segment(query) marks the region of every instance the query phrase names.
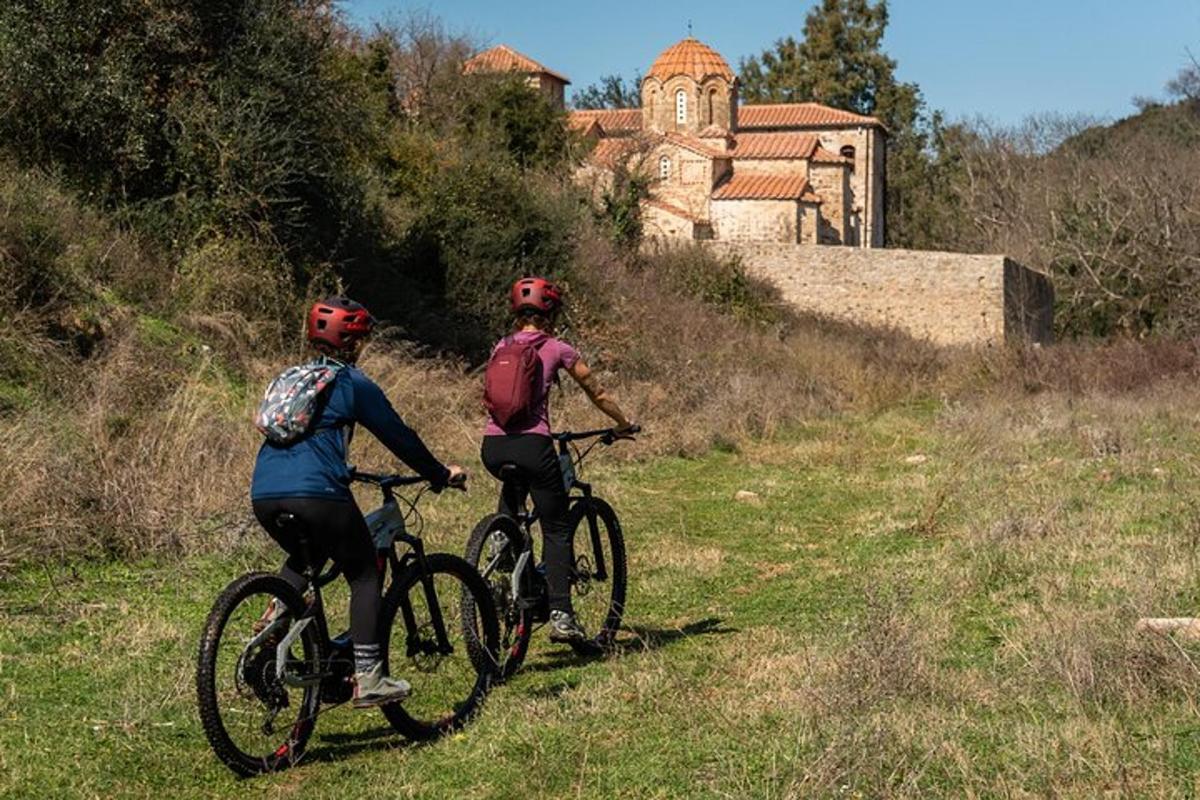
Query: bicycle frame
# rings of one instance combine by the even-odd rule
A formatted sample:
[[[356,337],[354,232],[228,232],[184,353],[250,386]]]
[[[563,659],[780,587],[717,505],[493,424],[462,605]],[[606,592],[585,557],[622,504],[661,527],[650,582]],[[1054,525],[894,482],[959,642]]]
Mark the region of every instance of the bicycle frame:
[[[578,475],[583,461],[591,447],[581,453],[572,450],[572,443],[579,440],[596,439],[603,444],[611,444],[617,439],[615,430],[610,428],[573,433],[567,432],[552,434],[551,438],[555,440],[559,456],[570,458],[572,467],[570,484],[567,489],[571,504],[590,501],[593,496],[591,484],[579,479]],[[533,548],[531,527],[538,518],[537,509],[529,510],[527,497],[525,506],[516,512],[516,521],[525,534],[525,546],[512,572],[512,589],[514,597],[521,596],[519,580],[530,559]],[[601,581],[607,580],[608,574],[604,558],[601,535],[595,511],[589,502],[586,513],[594,561],[592,574],[595,579]],[[641,430],[639,426],[632,426],[628,433],[636,433]]]
[[[410,549],[401,557],[397,556],[394,540],[387,554],[387,560],[391,564],[393,581],[409,563],[416,562],[437,642],[436,653],[440,655],[449,655],[453,653],[453,648],[449,641],[434,584],[427,565],[423,540],[405,531],[396,535],[396,540],[404,543]],[[381,490],[384,503],[395,502],[394,487],[402,485],[410,485],[424,481],[419,477],[382,476],[354,471],[352,480],[374,484]],[[401,601],[401,611],[406,627],[406,655],[410,658],[422,651],[417,634],[418,630],[414,611],[406,595]]]
[[[300,543],[306,567],[302,573],[307,582],[307,594],[312,595],[302,616],[293,621],[277,648],[276,659],[276,676],[285,684],[299,688],[316,685],[336,675],[331,668],[339,652],[329,634],[321,590],[341,573],[336,564],[322,574],[317,573],[310,542],[306,536],[300,535]],[[419,654],[432,655],[451,655],[455,650],[450,643],[435,586],[428,568],[423,540],[418,536],[404,532],[397,534],[386,553],[381,553],[381,561],[391,566],[391,581],[384,593],[391,590],[402,571],[412,562],[417,565],[436,640],[432,648],[422,642],[414,610],[407,596],[401,597],[400,608],[406,631],[406,656],[411,658]],[[306,627],[315,622],[327,655],[318,672],[305,675],[296,675],[287,671],[287,657],[291,644],[296,641]],[[420,477],[386,476],[352,471],[352,480],[373,484],[381,490],[384,502],[396,502],[394,487],[424,482]],[[248,643],[244,652],[248,652],[275,632],[285,619],[281,618],[271,623]],[[397,540],[409,548],[402,556],[397,554]],[[292,514],[282,518],[283,523],[296,523]]]

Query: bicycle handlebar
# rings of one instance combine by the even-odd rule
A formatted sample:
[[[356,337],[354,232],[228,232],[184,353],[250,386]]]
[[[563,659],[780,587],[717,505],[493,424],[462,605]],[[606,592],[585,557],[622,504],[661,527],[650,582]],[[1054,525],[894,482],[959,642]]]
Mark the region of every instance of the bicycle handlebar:
[[[400,486],[414,485],[422,483],[429,483],[428,479],[415,475],[409,476],[393,474],[389,475],[370,473],[352,469],[350,476],[353,482],[368,483],[385,489]]]
[[[464,475],[461,481],[448,483],[443,486],[436,486],[428,479],[417,475],[379,474],[363,472],[352,467],[350,471],[351,481],[372,484],[386,491],[395,487],[423,484],[428,484],[435,494],[440,494],[444,488],[450,488],[466,492],[466,479]]]
[[[560,442],[569,442],[598,437],[604,439],[606,444],[611,444],[618,436],[618,428],[609,428],[578,432],[564,432],[552,434],[552,438]],[[632,425],[628,428],[620,430],[621,435],[631,435],[640,433],[642,429],[640,425]]]

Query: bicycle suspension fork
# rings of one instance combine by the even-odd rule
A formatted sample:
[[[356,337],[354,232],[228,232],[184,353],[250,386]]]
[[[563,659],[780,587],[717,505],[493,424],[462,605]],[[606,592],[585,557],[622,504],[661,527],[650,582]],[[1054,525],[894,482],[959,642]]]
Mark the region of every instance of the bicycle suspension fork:
[[[592,500],[591,485],[577,480],[573,482],[575,487],[580,489],[583,495],[577,502],[584,503],[585,517],[588,527],[594,561],[592,575],[595,580],[603,581],[607,579],[607,572],[596,510]]]
[[[423,591],[437,643],[437,652],[442,655],[453,654],[453,648],[449,641],[441,608],[437,596],[433,578],[429,570],[422,541],[408,534],[402,534],[396,537],[410,546],[418,571]],[[401,610],[408,634],[406,648],[411,659],[419,650],[417,636],[418,629],[412,605],[406,594],[401,597]]]

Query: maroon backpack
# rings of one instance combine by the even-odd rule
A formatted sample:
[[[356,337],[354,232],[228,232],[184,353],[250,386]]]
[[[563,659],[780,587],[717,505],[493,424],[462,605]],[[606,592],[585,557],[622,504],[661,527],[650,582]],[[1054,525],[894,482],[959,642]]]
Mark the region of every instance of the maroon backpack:
[[[517,342],[514,337],[506,337],[493,353],[486,367],[484,379],[484,403],[492,417],[501,428],[505,428],[530,421],[541,392],[542,364],[538,352],[547,339],[534,342]]]

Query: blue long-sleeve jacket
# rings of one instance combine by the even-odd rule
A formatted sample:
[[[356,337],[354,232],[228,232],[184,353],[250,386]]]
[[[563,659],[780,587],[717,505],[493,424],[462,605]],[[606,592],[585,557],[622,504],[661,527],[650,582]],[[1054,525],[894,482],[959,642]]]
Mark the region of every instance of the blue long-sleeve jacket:
[[[403,422],[381,389],[356,367],[348,366],[339,372],[332,385],[326,388],[316,417],[308,434],[290,445],[277,445],[265,440],[259,451],[253,474],[251,490],[252,500],[294,497],[352,500],[347,453],[351,427],[359,422],[375,436],[398,458],[437,487],[445,486],[449,473],[447,468],[433,456],[417,434]]]

